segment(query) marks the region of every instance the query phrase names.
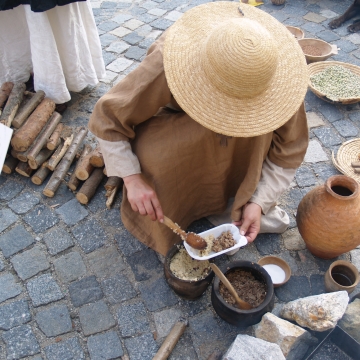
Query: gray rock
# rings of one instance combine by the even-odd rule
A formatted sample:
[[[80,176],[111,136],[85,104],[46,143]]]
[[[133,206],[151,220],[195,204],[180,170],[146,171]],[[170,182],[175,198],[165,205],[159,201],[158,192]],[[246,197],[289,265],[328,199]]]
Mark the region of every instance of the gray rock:
[[[11,264],[12,262],[14,268],[18,275],[23,281],[35,275],[44,270],[48,269],[51,266],[46,257],[46,253],[39,248],[38,246],[33,247],[33,248],[15,256],[11,260]]]
[[[144,334],[140,336],[125,339],[125,346],[128,351],[130,360],[152,360],[157,351],[159,347],[156,343],[151,333],[147,333],[149,334]]]
[[[7,359],[17,359],[36,354],[40,352],[40,347],[38,342],[30,326],[28,325],[22,325],[14,328],[2,334],[2,337],[6,345]]]
[[[9,202],[8,206],[16,213],[19,214],[23,214],[30,210],[32,208],[39,203],[39,198],[31,192],[26,191],[22,193],[17,197]]]
[[[116,332],[112,331],[106,333],[92,336],[89,337],[87,343],[88,348],[91,360],[104,360],[113,359],[121,357],[124,353],[118,336]]]
[[[109,329],[115,325],[115,321],[109,310],[108,306],[101,300],[95,303],[89,304],[84,306],[79,309],[79,315],[80,321],[83,331],[85,335],[91,335]]]
[[[55,336],[66,333],[72,330],[72,324],[70,316],[66,305],[56,305],[41,311],[36,314],[35,319],[38,324],[40,328],[44,333],[47,337]]]
[[[223,357],[224,360],[257,360],[261,359],[272,360],[285,360],[285,358],[279,346],[279,345],[272,343],[253,337],[246,335],[238,335]]]
[[[328,156],[327,155],[322,148],[320,143],[316,140],[311,140],[307,149],[304,160],[307,163],[315,163],[329,160]]]
[[[17,194],[21,192],[24,187],[24,184],[22,184],[16,181],[9,179],[1,186],[0,191],[0,200],[3,200],[8,201],[15,197]]]
[[[153,314],[154,318],[157,334],[159,338],[163,338],[169,334],[173,326],[179,319],[182,315],[182,313],[180,310],[172,308],[173,309],[167,309]]]
[[[302,250],[306,248],[306,245],[299,232],[297,228],[293,228],[286,231],[282,234],[283,242],[284,240],[284,245],[287,250]]]
[[[76,224],[83,219],[88,215],[88,212],[83,205],[81,205],[77,199],[72,199],[60,207],[55,210],[56,212],[61,218],[68,226],[71,226]]]
[[[11,225],[16,222],[18,218],[11,210],[7,209],[4,209],[0,210],[0,232],[4,231],[6,229]]]
[[[356,299],[348,305],[346,310],[343,316],[339,322],[338,325],[348,333],[356,340],[360,343],[360,299]]]
[[[16,278],[11,274],[10,273],[6,273],[0,277],[0,303],[8,299],[15,297],[21,293],[22,292],[22,288],[20,284],[16,282]]]
[[[44,237],[44,240],[48,248],[48,250],[51,255],[55,255],[65,250],[74,245],[74,243],[71,237],[68,232],[64,229],[59,227],[56,227],[56,228],[47,233]]]
[[[103,293],[95,276],[90,276],[85,278],[78,281],[74,282],[69,285],[69,291],[72,303],[75,307],[79,307],[85,304],[95,301],[99,300],[103,297]]]
[[[0,248],[2,251],[5,258],[8,258],[18,252],[24,249],[30,245],[35,242],[35,241],[31,234],[21,225],[18,225],[11,230],[0,237]]]
[[[315,345],[318,340],[313,339],[310,333],[300,327],[278,317],[270,313],[266,313],[262,318],[261,322],[255,326],[255,336],[263,340],[279,345],[283,354],[287,360],[299,360],[303,358],[310,346]]]
[[[78,360],[85,359],[84,353],[77,338],[73,337],[58,343],[52,344],[44,348],[46,356],[48,360]]]
[[[54,301],[59,300],[64,297],[59,286],[50,274],[45,274],[37,277],[29,281],[27,285],[28,292],[34,306],[38,306],[47,304]]]
[[[283,307],[279,316],[289,320],[296,321],[300,326],[308,328],[315,331],[325,331],[335,327],[338,320],[342,317],[345,312],[349,299],[348,293],[345,291],[341,291],[324,294],[316,295],[298,299],[290,302]]]
[[[101,283],[105,296],[110,304],[114,304],[122,302],[130,299],[136,296],[137,293],[133,286],[126,276],[123,273],[121,276],[117,276],[103,280],[102,285]]]
[[[53,261],[56,273],[61,281],[67,283],[77,279],[82,276],[86,274],[86,267],[82,259],[81,255],[77,252],[71,252],[65,255],[64,255]]]
[[[31,226],[35,233],[39,233],[43,232],[49,228],[55,225],[59,220],[55,214],[44,205],[37,205],[34,209],[24,216],[24,219],[27,224]]]
[[[28,302],[25,300],[21,300],[19,301],[15,301],[11,303],[4,305],[0,307],[0,330],[8,330],[12,328],[26,323],[31,320],[31,315],[29,309]]]

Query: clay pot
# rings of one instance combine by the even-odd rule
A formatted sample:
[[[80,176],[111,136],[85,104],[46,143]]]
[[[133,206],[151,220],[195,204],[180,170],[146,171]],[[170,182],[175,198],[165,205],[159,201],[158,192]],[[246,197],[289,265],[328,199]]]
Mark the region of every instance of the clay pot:
[[[239,269],[251,272],[256,279],[266,283],[267,293],[265,299],[258,307],[248,310],[242,310],[226,302],[221,295],[219,291],[219,287],[220,281],[218,277],[215,277],[212,287],[211,300],[215,311],[222,319],[233,325],[241,327],[247,327],[259,323],[263,315],[267,312],[271,312],[274,306],[274,290],[271,278],[264,268],[257,264],[249,261],[234,261],[219,268],[225,275],[232,270]]]
[[[344,175],[336,175],[330,177],[323,185],[315,188],[305,195],[298,206],[296,218],[298,229],[308,248],[311,253],[316,256],[325,259],[330,259],[336,257],[353,249],[360,244],[360,207],[359,186],[357,182],[353,179]]]
[[[325,274],[325,287],[327,292],[346,291],[350,294],[355,288],[359,282],[360,276],[358,271],[356,267],[351,263],[347,261],[343,260],[339,260],[332,263],[329,268]]]
[[[185,299],[190,300],[194,300],[200,297],[205,291],[211,282],[214,276],[214,271],[210,270],[209,274],[203,279],[196,281],[192,281],[184,280],[180,279],[173,274],[170,269],[170,263],[172,258],[179,250],[179,249],[184,247],[182,243],[179,243],[172,246],[166,255],[164,263],[164,272],[166,280],[169,285],[173,290],[176,294]]]

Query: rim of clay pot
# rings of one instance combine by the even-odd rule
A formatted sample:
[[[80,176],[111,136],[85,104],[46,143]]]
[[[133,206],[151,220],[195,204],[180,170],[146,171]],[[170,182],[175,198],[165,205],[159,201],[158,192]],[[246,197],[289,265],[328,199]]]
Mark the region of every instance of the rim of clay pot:
[[[330,266],[328,270],[329,271],[329,275],[332,281],[338,285],[339,289],[342,289],[346,290],[348,289],[355,288],[358,284],[360,280],[360,274],[356,266],[351,263],[351,262],[344,260],[338,260],[333,262]],[[342,285],[337,282],[333,277],[332,275],[332,271],[336,266],[341,266],[349,268],[353,273],[355,277],[355,279],[354,283],[348,286]]]
[[[265,298],[263,302],[256,307],[249,310],[244,310],[234,306],[226,302],[221,295],[219,291],[219,286],[220,282],[219,278],[215,276],[213,283],[213,289],[216,296],[220,302],[223,306],[227,307],[233,311],[240,314],[254,314],[258,312],[269,304],[271,300],[274,295],[274,289],[272,281],[270,276],[264,268],[258,264],[254,262],[239,260],[240,261],[229,262],[231,263],[221,266],[220,265],[220,269],[225,275],[229,272],[237,268],[242,268],[245,270],[254,270],[260,272],[264,276],[267,288],[267,293]]]
[[[345,175],[335,175],[330,177],[329,177],[325,183],[325,187],[327,192],[334,197],[340,200],[352,200],[356,198],[358,196],[359,192],[359,186],[357,182],[353,179]],[[332,189],[336,186],[342,187],[350,191],[352,193],[349,195],[343,195],[339,194],[335,191]]]

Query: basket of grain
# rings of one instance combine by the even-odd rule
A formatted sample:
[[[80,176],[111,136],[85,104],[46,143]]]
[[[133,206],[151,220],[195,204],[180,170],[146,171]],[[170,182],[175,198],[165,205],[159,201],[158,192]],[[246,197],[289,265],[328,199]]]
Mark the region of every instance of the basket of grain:
[[[304,37],[304,33],[300,28],[292,26],[286,26],[286,27],[293,35],[297,40],[303,39]]]
[[[319,39],[308,38],[298,39],[299,44],[302,49],[308,64],[311,63],[325,60],[331,56],[338,53],[337,47],[336,45],[332,45],[324,41]]]
[[[324,101],[337,104],[353,104],[360,101],[360,67],[358,66],[347,63],[334,61],[324,61],[320,62],[314,63],[308,65],[309,77],[309,87],[312,92]]]

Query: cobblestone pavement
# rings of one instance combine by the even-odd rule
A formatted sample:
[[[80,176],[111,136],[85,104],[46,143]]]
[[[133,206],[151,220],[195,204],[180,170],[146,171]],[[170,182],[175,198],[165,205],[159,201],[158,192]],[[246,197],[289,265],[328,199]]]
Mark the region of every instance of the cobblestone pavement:
[[[5,359],[119,359],[142,360],[151,359],[180,315],[189,318],[189,325],[169,359],[206,359],[216,348],[224,352],[238,333],[253,334],[253,328],[239,329],[221,320],[213,310],[210,300],[210,288],[198,301],[186,301],[175,295],[165,282],[161,257],[141,244],[125,230],[119,216],[120,194],[113,209],[107,210],[105,206],[104,188],[100,188],[88,206],[81,206],[63,183],[53,199],[42,196],[43,186],[36,186],[28,179],[16,174],[0,176],[0,358]],[[258,260],[262,255],[275,254],[287,260],[291,267],[293,275],[287,284],[276,289],[276,305],[273,312],[277,314],[282,304],[294,299],[324,292],[324,273],[333,260],[326,261],[314,257],[307,250],[297,231],[294,215],[299,201],[309,190],[337,172],[331,162],[331,151],[336,151],[341,143],[359,135],[360,123],[359,105],[337,106],[325,103],[308,91],[306,102],[310,132],[310,144],[304,162],[297,172],[295,180],[280,201],[291,217],[291,228],[283,235],[260,235],[253,244],[247,246],[232,257],[223,256],[215,261],[219,264],[234,259]],[[98,86],[74,95],[62,118],[69,125],[86,125],[96,100],[138,65],[150,44],[184,12],[207,0],[92,1],[93,9],[102,45],[108,76]],[[345,25],[333,31],[328,28],[328,21],[347,9],[353,0],[288,0],[284,6],[274,6],[267,0],[261,9],[271,14],[284,24],[302,27],[307,37],[316,37],[337,45],[341,50],[332,59],[360,65],[360,34],[349,34]],[[351,261],[360,269],[360,247],[340,257]],[[199,220],[191,226],[194,231],[209,229],[207,220]],[[360,292],[359,286],[352,295]]]

